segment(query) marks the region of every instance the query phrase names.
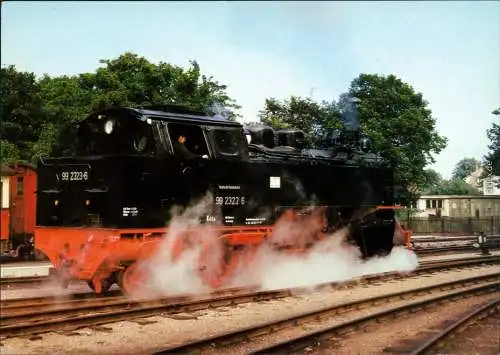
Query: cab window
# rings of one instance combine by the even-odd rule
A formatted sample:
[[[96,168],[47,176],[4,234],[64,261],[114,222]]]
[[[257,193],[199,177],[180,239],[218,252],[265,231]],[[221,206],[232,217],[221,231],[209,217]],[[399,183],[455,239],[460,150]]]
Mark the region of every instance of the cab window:
[[[224,155],[240,155],[241,132],[238,130],[216,129],[212,132],[215,143],[217,147],[218,152]]]
[[[177,123],[168,123],[168,131],[174,150],[174,154],[183,154],[203,156],[204,155],[208,155],[208,146],[200,126]]]

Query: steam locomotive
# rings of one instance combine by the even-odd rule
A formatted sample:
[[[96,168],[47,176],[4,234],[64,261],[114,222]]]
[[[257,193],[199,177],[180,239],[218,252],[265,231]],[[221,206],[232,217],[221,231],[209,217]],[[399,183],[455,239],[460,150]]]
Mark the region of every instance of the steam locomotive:
[[[371,151],[368,140],[362,136],[358,128],[328,131],[320,145],[313,149],[304,147],[305,134],[297,129],[276,130],[261,124],[244,125],[223,118],[171,107],[111,108],[92,113],[78,125],[78,156],[40,159],[38,167],[37,227],[35,233],[36,247],[47,255],[65,286],[72,279],[86,280],[95,293],[104,293],[116,282],[128,294],[144,287],[147,278],[140,266],[141,262],[154,257],[167,238],[176,241],[171,246],[173,259],[195,246],[202,248],[195,270],[202,280],[213,288],[222,287],[234,276],[236,262],[252,268],[252,257],[262,245],[283,252],[304,253],[317,243],[340,230],[347,230],[345,242],[358,247],[362,259],[390,253],[394,245],[394,233],[396,228],[393,167]],[[173,223],[191,210],[190,220],[174,231]]]

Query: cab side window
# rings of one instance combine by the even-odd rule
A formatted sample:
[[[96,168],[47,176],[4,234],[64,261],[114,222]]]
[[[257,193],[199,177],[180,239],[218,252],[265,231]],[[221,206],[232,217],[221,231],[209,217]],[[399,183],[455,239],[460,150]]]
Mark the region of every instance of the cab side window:
[[[233,130],[228,130],[218,129],[213,131],[213,135],[215,143],[216,143],[218,152],[225,155],[239,155],[240,151],[240,132]]]
[[[185,152],[186,148],[188,152],[184,154],[191,154],[198,156],[208,155],[209,150],[201,127],[193,125],[174,123],[168,123],[168,130],[174,151],[174,154],[183,154],[183,152],[178,151],[181,149]]]
[[[153,133],[151,124],[145,122],[139,121],[134,121],[133,125],[130,129],[131,137],[131,143],[130,141],[132,151],[136,154],[150,154],[156,152],[156,146]]]

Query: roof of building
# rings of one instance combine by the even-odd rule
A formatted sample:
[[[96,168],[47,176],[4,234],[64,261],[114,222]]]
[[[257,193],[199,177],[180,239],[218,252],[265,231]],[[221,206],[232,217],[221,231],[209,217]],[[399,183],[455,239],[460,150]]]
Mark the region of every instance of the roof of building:
[[[12,168],[19,167],[26,167],[35,170],[37,169],[37,167],[36,165],[29,162],[23,161],[18,161],[11,165]]]
[[[10,176],[15,175],[15,171],[5,164],[2,164],[1,167],[1,176]]]
[[[424,195],[420,196],[420,199],[483,199],[500,198],[500,195]]]

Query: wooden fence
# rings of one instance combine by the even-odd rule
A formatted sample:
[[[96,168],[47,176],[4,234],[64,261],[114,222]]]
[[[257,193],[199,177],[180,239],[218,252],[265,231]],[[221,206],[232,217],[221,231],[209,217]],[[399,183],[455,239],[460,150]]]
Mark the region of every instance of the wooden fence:
[[[434,217],[429,218],[425,217],[413,217],[401,219],[399,220],[405,227],[407,226],[412,229],[414,234],[447,235],[473,235],[479,232],[483,232],[487,235],[500,235],[500,216],[493,216],[495,217],[475,218],[449,217],[442,217],[438,218]]]

